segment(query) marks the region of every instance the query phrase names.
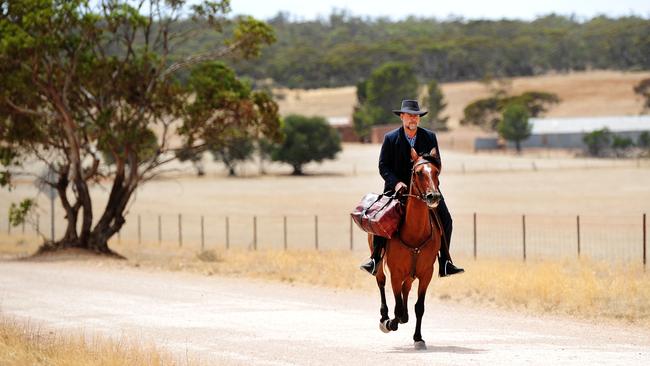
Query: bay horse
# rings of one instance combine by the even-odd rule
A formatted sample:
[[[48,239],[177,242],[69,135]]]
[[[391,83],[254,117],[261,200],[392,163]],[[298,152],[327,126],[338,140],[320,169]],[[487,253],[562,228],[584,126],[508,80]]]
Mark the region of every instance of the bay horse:
[[[415,332],[413,337],[415,349],[426,349],[426,344],[421,335],[421,328],[426,292],[434,272],[434,266],[441,243],[441,228],[431,210],[435,210],[442,196],[438,189],[439,182],[438,177],[441,167],[436,147],[430,153],[420,156],[411,148],[411,158],[413,165],[409,190],[406,201],[406,213],[398,232],[387,242],[385,254],[378,266],[376,278],[381,297],[380,320],[380,329],[386,333],[397,330],[400,323],[406,323],[409,318],[407,306],[409,293],[414,280],[418,278],[418,298],[415,305],[416,323]],[[395,300],[394,319],[389,319],[385,293],[386,275],[386,267],[390,275],[391,285]],[[372,248],[372,235],[369,235],[369,243]]]

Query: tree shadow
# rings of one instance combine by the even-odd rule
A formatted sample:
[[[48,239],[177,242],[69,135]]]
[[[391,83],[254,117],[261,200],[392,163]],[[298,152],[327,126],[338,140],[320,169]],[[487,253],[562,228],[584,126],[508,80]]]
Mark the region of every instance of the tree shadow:
[[[292,173],[267,173],[266,176],[285,177],[300,177],[304,178],[319,177],[345,177],[349,175],[347,174],[338,172],[324,171],[318,172],[303,172],[302,174],[296,175]]]
[[[410,346],[395,347],[387,353],[443,353],[466,354],[478,354],[483,353],[488,351],[484,349],[478,349],[465,347],[453,346],[441,346],[427,345],[427,350],[416,350],[412,345]]]

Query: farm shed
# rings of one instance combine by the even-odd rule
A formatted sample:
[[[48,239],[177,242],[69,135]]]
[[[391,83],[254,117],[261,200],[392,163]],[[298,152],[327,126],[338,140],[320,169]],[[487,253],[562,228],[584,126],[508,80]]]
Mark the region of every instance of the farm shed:
[[[621,116],[566,118],[532,118],[528,121],[533,125],[531,136],[522,142],[521,146],[525,148],[586,148],[583,139],[584,135],[607,127],[613,135],[631,138],[635,143],[643,131],[650,131],[650,114],[642,116]],[[488,139],[484,138],[475,141],[475,150],[496,148],[498,137]],[[514,147],[514,143],[508,142],[508,147]]]

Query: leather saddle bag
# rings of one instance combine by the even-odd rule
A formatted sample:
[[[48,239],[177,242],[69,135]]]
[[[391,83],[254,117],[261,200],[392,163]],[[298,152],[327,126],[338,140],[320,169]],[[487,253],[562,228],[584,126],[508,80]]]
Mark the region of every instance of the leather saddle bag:
[[[402,204],[395,195],[389,196],[382,194],[369,193],[364,196],[361,201],[351,213],[351,217],[360,228],[366,232],[386,238],[390,238],[397,232],[402,220],[404,209]]]

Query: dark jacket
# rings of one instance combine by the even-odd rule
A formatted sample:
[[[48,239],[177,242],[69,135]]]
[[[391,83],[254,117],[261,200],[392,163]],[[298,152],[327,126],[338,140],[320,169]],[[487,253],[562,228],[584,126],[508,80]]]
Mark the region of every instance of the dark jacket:
[[[409,186],[410,183],[412,164],[410,157],[410,145],[404,134],[404,128],[400,127],[387,133],[384,138],[379,159],[379,170],[381,175],[385,182],[384,192],[388,191],[393,192],[395,185],[400,181]],[[429,153],[434,147],[438,148],[438,143],[435,135],[432,131],[418,127],[416,140],[414,148],[418,154]]]

